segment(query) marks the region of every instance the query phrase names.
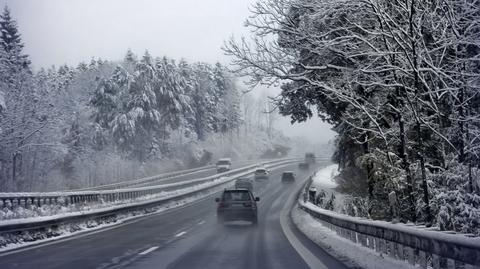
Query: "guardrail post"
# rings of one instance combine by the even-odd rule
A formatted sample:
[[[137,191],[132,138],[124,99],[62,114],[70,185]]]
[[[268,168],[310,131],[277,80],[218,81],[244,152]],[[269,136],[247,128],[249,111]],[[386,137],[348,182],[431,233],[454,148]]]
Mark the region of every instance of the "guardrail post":
[[[415,250],[413,248],[409,247],[404,247],[406,248],[407,256],[408,254],[407,260],[408,258],[408,263],[411,265],[415,265]]]
[[[391,258],[395,259],[395,243],[390,241],[388,241],[389,255]]]
[[[403,246],[404,245],[396,243],[398,244],[396,244],[397,256],[396,254],[398,260],[404,261],[405,259]]]
[[[435,254],[432,254],[432,265],[433,269],[441,269],[441,257]]]
[[[32,208],[33,198],[34,197],[27,197],[26,200],[26,208],[30,209]]]
[[[375,251],[381,253],[382,251],[381,245],[381,241],[380,238],[376,237],[374,239],[375,247]]]
[[[348,230],[348,239],[353,242],[356,243],[356,236],[354,231]]]
[[[455,260],[451,259],[447,259],[447,268],[450,269],[454,269],[456,268],[455,264]]]
[[[367,247],[367,239],[365,235],[363,234],[359,234],[359,240],[361,244],[363,247]]]
[[[427,269],[427,253],[425,251],[421,251],[421,249],[418,254],[418,264],[419,264],[421,268],[426,269]]]
[[[374,250],[375,248],[374,237],[370,236],[367,237],[368,241],[368,246],[369,248]]]

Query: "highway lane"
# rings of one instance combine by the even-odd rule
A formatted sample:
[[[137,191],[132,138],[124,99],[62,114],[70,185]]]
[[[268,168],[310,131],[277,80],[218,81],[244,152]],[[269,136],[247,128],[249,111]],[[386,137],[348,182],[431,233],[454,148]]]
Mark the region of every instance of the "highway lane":
[[[256,184],[256,194],[262,198],[259,204],[259,225],[253,228],[249,223],[237,222],[220,225],[216,223],[214,196],[186,206],[132,221],[104,231],[75,237],[69,240],[42,246],[0,257],[0,268],[133,268],[307,268],[308,266],[292,246],[283,233],[279,219],[287,198],[295,187],[294,185],[282,185],[279,178],[282,170],[295,170],[296,164],[273,171],[270,180]],[[343,268],[341,263],[337,262],[296,231],[298,237],[320,258],[327,261],[327,268]]]

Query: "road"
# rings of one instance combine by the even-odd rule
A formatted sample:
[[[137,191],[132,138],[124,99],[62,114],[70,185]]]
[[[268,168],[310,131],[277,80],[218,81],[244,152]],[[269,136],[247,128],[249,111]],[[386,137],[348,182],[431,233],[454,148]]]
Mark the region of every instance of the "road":
[[[19,268],[66,268],[70,269],[83,268],[133,268],[137,269],[154,268],[302,268],[309,268],[309,262],[304,259],[306,255],[294,247],[284,232],[285,228],[281,224],[281,213],[289,209],[293,205],[286,203],[301,183],[299,179],[296,184],[285,185],[280,182],[281,170],[296,170],[296,164],[273,170],[269,181],[255,183],[255,194],[260,197],[258,227],[253,227],[247,222],[231,222],[224,225],[217,224],[215,210],[214,195],[197,202],[161,213],[133,220],[111,228],[41,245],[5,255],[0,255],[0,269]],[[307,251],[313,254],[323,268],[345,268],[344,265],[334,259],[300,233],[288,218],[286,228]],[[305,178],[306,175],[297,171],[299,178]]]

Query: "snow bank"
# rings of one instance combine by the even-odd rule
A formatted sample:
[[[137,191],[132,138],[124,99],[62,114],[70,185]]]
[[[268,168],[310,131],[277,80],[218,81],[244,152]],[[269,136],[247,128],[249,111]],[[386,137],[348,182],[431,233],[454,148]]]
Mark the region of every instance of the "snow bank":
[[[337,235],[335,232],[330,230],[324,226],[318,221],[308,214],[297,207],[295,207],[292,212],[292,218],[295,225],[309,238],[336,258],[341,261],[349,267],[354,268],[385,269],[385,268],[394,269],[410,269],[415,268],[407,263],[395,260],[387,256],[380,255],[373,250],[363,247]]]
[[[332,190],[336,188],[337,187],[337,183],[335,182],[333,178],[338,174],[338,165],[336,164],[332,164],[316,172],[313,178],[312,179],[312,186],[316,187],[318,189],[328,189]]]

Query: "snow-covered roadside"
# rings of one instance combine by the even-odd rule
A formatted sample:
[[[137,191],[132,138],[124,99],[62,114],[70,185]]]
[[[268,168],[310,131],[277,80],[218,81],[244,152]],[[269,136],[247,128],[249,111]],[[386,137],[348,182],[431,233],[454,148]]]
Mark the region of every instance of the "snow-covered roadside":
[[[315,188],[317,192],[317,196],[321,192],[325,193],[324,203],[330,199],[333,193],[334,196],[333,205],[333,211],[341,213],[344,203],[346,196],[336,191],[337,184],[334,180],[334,178],[338,173],[338,164],[332,164],[319,170],[315,173],[312,179],[311,187]]]
[[[394,269],[399,268],[415,268],[405,263],[380,254],[368,248],[363,247],[337,235],[336,232],[332,231],[326,227],[320,222],[306,212],[295,206],[291,213],[292,219],[294,223],[299,229],[303,233],[309,238],[333,256],[351,268],[377,268],[379,269],[390,268]],[[345,196],[335,191],[337,185],[333,178],[338,172],[338,164],[332,164],[316,172],[312,179],[311,187],[313,187],[317,190],[317,194],[322,191],[326,193],[327,201],[333,193],[335,197],[333,212],[341,212]],[[313,204],[308,203],[309,205],[314,206]]]
[[[363,247],[337,235],[337,234],[324,226],[317,220],[302,210],[295,206],[292,211],[292,218],[294,223],[299,229],[303,233],[309,238],[333,256],[351,268],[386,269],[384,268],[395,269],[399,268],[406,269],[411,269],[416,267],[410,266],[408,263],[392,259],[390,257],[377,253],[369,248]]]

